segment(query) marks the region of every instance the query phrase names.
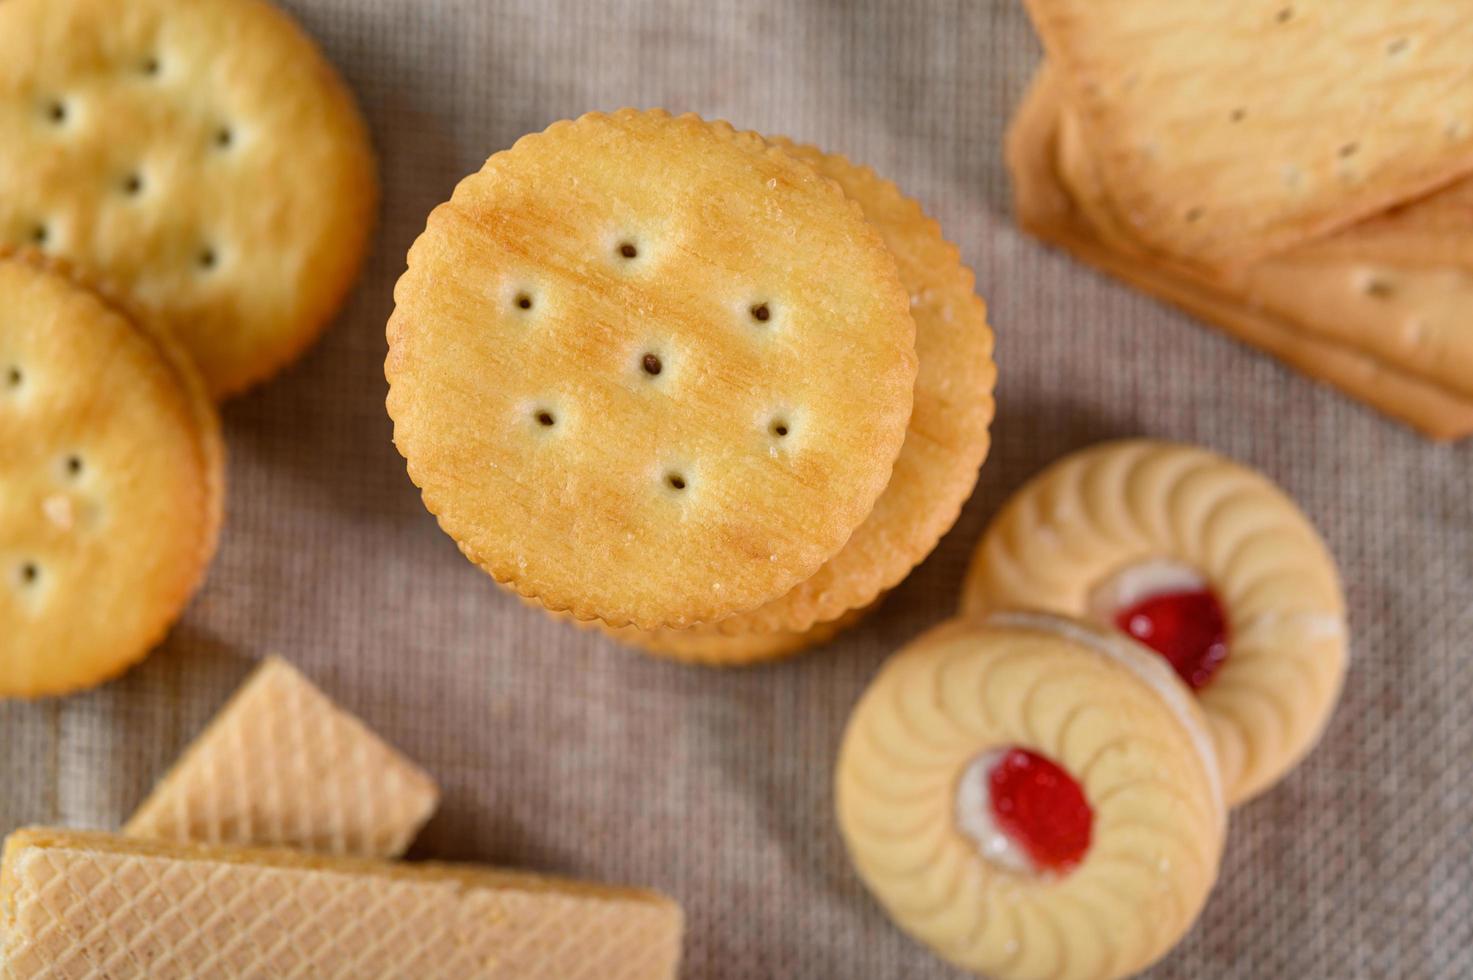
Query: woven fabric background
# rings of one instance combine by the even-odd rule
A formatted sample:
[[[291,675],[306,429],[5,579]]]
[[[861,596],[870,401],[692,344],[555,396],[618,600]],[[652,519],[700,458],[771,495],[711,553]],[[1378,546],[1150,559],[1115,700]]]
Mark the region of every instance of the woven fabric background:
[[[1154,975],[1264,977],[1448,977],[1473,975],[1473,648],[1473,447],[1441,448],[1021,236],[1011,225],[1000,138],[1040,52],[1016,0],[287,0],[358,90],[382,154],[387,197],[375,257],[345,316],[301,365],[226,409],[231,485],[225,539],[207,586],[164,648],[118,683],[66,701],[0,705],[0,829],[35,821],[115,828],[263,653],[279,651],[432,772],[445,788],[444,806],[415,849],[416,856],[476,860],[658,887],[678,897],[690,915],[686,975],[698,978],[932,978],[958,975],[891,927],[849,868],[832,816],[831,772],[843,721],[886,654],[950,612],[970,547],[1005,495],[1059,454],[1108,437],[1142,434],[1197,441],[1264,469],[1305,505],[1343,564],[1355,641],[1346,691],[1323,745],[1284,785],[1234,815],[1222,877],[1200,924]],[[390,442],[381,369],[392,287],[428,211],[490,153],[562,117],[629,104],[695,111],[840,150],[894,178],[934,213],[974,267],[998,332],[1001,378],[994,453],[956,530],[868,624],[827,649],[785,665],[720,673],[652,661],[522,608],[462,559],[422,507]]]

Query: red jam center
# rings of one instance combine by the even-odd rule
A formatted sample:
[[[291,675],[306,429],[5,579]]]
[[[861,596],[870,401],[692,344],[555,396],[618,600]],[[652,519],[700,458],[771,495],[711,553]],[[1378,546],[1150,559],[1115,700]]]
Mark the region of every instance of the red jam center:
[[[1046,757],[1024,749],[1012,748],[995,764],[987,777],[993,819],[997,826],[1025,851],[1038,869],[1056,872],[1069,871],[1082,859],[1091,841],[1093,813],[1078,782],[1066,771]]]
[[[1116,613],[1117,627],[1165,657],[1180,677],[1194,690],[1201,689],[1211,681],[1228,656],[1227,621],[1217,597],[1209,590],[1197,590],[1165,593],[1149,597]]]

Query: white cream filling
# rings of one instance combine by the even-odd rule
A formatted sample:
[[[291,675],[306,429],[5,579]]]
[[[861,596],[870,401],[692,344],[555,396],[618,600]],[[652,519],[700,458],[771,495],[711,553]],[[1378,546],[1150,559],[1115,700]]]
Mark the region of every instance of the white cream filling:
[[[1121,610],[1130,608],[1149,598],[1164,594],[1201,590],[1207,587],[1207,581],[1195,569],[1183,563],[1167,559],[1151,559],[1128,566],[1111,575],[1092,589],[1088,599],[1089,614],[1092,619],[1113,627],[1115,615]]]
[[[1032,874],[1038,871],[1027,851],[993,820],[990,790],[990,776],[993,769],[1009,751],[1006,747],[980,753],[963,771],[955,795],[955,818],[958,829],[971,840],[985,858],[1010,871]]]
[[[1207,774],[1215,808],[1221,822],[1226,820],[1226,813],[1218,763],[1210,734],[1196,712],[1192,695],[1163,657],[1114,631],[1100,631],[1075,621],[1049,614],[1025,612],[1003,612],[991,615],[986,622],[1000,626],[1023,628],[1056,635],[1086,647],[1124,666],[1155,691],[1180,722],[1201,759]]]

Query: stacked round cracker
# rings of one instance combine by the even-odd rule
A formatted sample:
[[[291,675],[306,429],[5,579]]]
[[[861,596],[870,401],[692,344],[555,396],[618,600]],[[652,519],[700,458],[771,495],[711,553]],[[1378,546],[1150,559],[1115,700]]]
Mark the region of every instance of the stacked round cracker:
[[[956,517],[986,452],[992,388],[991,336],[969,272],[919,208],[886,182],[838,157],[691,117],[625,110],[556,124],[495,155],[432,214],[396,290],[386,367],[396,442],[428,507],[469,558],[524,598],[653,651],[702,662],[730,663],[772,658],[820,642],[853,620],[924,557]]]
[[[223,480],[215,401],[265,379],[299,355],[338,311],[366,253],[376,205],[376,167],[365,127],[346,87],[309,38],[280,9],[260,0],[9,0],[0,4],[0,253],[21,255],[0,267],[0,637],[0,696],[64,693],[100,682],[142,658],[179,614],[202,577],[219,529]]]

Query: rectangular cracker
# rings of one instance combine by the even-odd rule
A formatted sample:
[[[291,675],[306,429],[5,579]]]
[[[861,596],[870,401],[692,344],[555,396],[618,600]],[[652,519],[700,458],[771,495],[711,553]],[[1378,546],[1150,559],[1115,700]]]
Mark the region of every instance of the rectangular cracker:
[[[1401,371],[1443,387],[1456,398],[1473,398],[1473,179],[1464,179],[1423,199],[1318,240],[1254,262],[1229,278],[1211,278],[1186,264],[1162,260],[1132,238],[1129,229],[1117,225],[1106,202],[1105,186],[1082,142],[1076,117],[1069,107],[1061,105],[1056,166],[1070,196],[1105,244],[1117,252],[1134,256],[1170,274],[1231,295],[1246,307],[1279,317],[1325,339],[1365,353]],[[1057,91],[1049,77],[1044,91]]]
[[[677,975],[683,917],[678,905],[657,894],[456,865],[415,865],[309,855],[298,851],[237,849],[136,840],[116,835],[30,828],[13,834],[6,842],[0,882],[0,976],[5,980],[64,977],[86,980],[116,980],[221,977],[401,977],[419,980],[490,978],[510,980],[657,980]]]
[[[1436,0],[1196,0],[1186,3],[1163,0],[1027,0],[1028,9],[1076,110],[1120,220],[1155,251],[1207,267],[1233,267],[1336,229],[1435,189],[1473,171],[1473,23],[1466,4]]]
[[[336,705],[284,659],[268,657],[190,747],[128,822],[123,832],[136,837],[214,844],[291,846],[321,853],[389,857],[401,855],[439,804],[439,789],[425,772]]]
[[[1047,88],[1047,77],[1038,77],[1009,129],[1007,148],[1008,164],[1013,176],[1018,220],[1025,230],[1068,251],[1085,262],[1220,327],[1233,336],[1277,356],[1304,373],[1332,385],[1363,402],[1434,437],[1449,440],[1473,433],[1473,401],[1460,399],[1418,377],[1393,369],[1366,354],[1317,337],[1282,319],[1251,308],[1227,291],[1209,288],[1139,257],[1123,254],[1106,243],[1080,210],[1055,170],[1060,103]]]

